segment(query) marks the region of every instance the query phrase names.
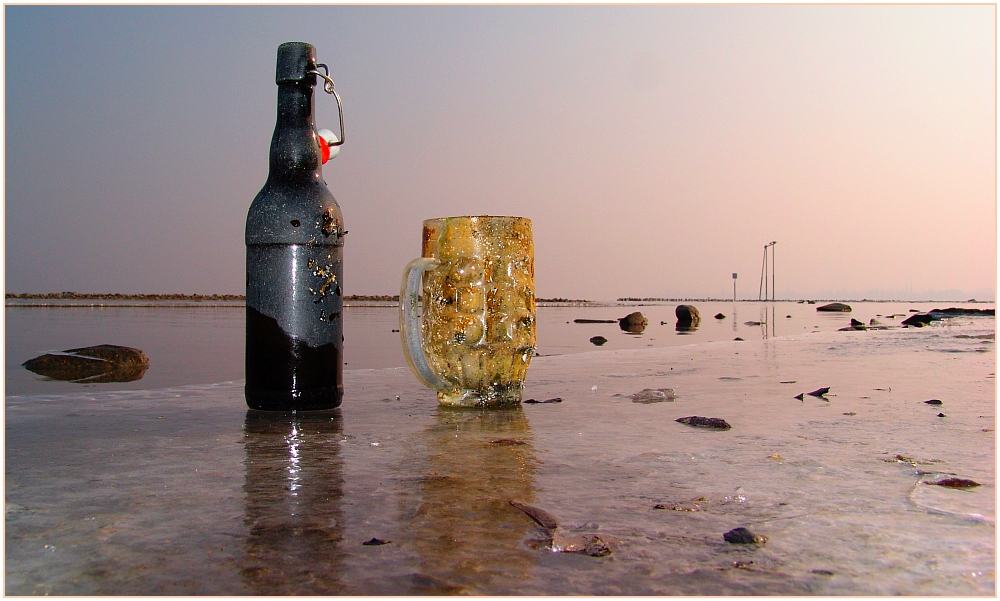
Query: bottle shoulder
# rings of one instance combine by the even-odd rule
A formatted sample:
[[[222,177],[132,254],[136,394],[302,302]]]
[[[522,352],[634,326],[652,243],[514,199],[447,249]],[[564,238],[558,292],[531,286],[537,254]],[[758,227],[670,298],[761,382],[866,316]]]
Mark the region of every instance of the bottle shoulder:
[[[338,203],[321,178],[295,182],[282,181],[276,182],[270,178],[254,199],[248,212],[245,235],[246,245],[287,244],[298,244],[328,246],[339,246],[343,244],[344,229],[342,212]]]

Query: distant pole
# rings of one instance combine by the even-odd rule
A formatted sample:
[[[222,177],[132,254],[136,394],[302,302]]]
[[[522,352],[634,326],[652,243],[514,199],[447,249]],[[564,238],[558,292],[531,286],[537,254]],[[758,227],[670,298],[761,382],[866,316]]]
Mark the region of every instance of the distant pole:
[[[776,241],[771,241],[771,253],[772,263],[771,268],[772,286],[771,284],[772,301],[776,301],[776,290],[774,282],[775,272],[775,249]]]
[[[767,249],[767,245],[764,245],[764,251],[763,260],[761,274],[761,281],[759,289],[758,301],[763,300],[761,295],[763,291],[765,280],[764,273],[765,275],[766,267]]]
[[[737,273],[735,271],[732,275],[733,281],[733,299],[735,303],[737,299],[736,288]]]

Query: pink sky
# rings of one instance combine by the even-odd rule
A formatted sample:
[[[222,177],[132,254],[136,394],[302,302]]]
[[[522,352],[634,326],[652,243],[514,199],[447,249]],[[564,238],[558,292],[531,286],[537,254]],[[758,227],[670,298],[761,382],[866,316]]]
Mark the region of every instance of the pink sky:
[[[6,7],[6,291],[242,293],[245,211],[266,177],[267,149],[274,121],[274,51],[283,40],[312,42],[331,70],[344,101],[348,143],[324,172],[348,224],[344,290],[349,294],[396,294],[403,266],[419,252],[421,220],[448,215],[508,213],[534,220],[537,295],[608,300],[623,296],[730,297],[733,271],[739,273],[740,297],[757,298],[763,245],[775,239],[778,298],[993,299],[996,285],[996,153],[995,6],[983,5],[898,6],[682,6],[273,7]],[[318,126],[334,125],[335,103],[320,94]]]

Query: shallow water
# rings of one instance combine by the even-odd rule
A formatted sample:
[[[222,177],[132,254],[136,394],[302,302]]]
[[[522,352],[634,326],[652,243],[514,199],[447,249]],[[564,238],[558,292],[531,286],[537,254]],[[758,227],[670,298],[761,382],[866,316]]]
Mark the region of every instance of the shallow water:
[[[69,393],[84,390],[134,390],[238,380],[244,377],[244,309],[242,303],[146,303],[102,301],[106,307],[7,305],[5,312],[5,394]],[[675,303],[637,304],[589,307],[543,306],[537,310],[537,344],[539,356],[571,354],[596,350],[636,349],[686,345],[734,339],[757,340],[800,333],[834,331],[849,324],[852,317],[867,324],[873,318],[890,325],[899,323],[905,317],[885,318],[889,315],[909,315],[909,309],[927,310],[949,306],[992,308],[993,304],[939,303],[852,303],[852,313],[817,313],[815,305],[793,302],[761,303],[695,303],[703,317],[699,326],[690,332],[676,330]],[[47,380],[20,367],[24,361],[45,353],[100,344],[115,344],[140,348],[150,357],[150,366],[141,380],[127,383],[79,384]],[[344,309],[345,369],[374,369],[406,366],[400,343],[397,307],[387,306],[349,306]],[[650,323],[641,334],[626,333],[616,324],[577,324],[574,319],[615,319],[640,310]],[[608,339],[600,348],[588,341],[597,335]],[[765,322],[761,325],[747,325],[747,322]],[[712,317],[722,312],[724,320]]]
[[[524,398],[564,400],[502,412],[439,409],[432,391],[422,388],[407,369],[347,370],[345,404],[336,412],[265,417],[245,409],[240,381],[142,391],[79,390],[74,394],[6,397],[6,594],[241,594],[734,595],[995,595],[995,348],[988,336],[996,331],[993,318],[952,318],[921,329],[811,333],[670,347],[606,350],[536,358],[529,369]],[[558,521],[557,540],[597,536],[613,551],[604,557],[552,552],[551,534],[511,504],[512,500],[542,509]],[[725,419],[733,429],[713,432],[675,422],[691,414]],[[761,545],[731,545],[721,535],[741,525],[768,539]],[[677,400],[645,404],[628,397],[646,388],[672,388]],[[982,484],[966,491],[925,484],[945,474]],[[829,386],[825,399],[795,394]],[[388,544],[363,545],[374,537]]]

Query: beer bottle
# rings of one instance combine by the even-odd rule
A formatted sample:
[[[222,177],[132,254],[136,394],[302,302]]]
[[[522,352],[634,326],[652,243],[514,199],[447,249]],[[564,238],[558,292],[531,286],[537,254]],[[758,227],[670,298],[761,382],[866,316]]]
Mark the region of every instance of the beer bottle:
[[[245,398],[250,409],[283,411],[329,409],[341,405],[343,393],[342,257],[344,233],[341,209],[322,178],[322,145],[327,143],[314,130],[313,94],[318,75],[314,47],[304,42],[281,43],[277,51],[276,81],[278,88],[276,126],[271,140],[268,179],[251,204],[246,221],[246,307]]]

